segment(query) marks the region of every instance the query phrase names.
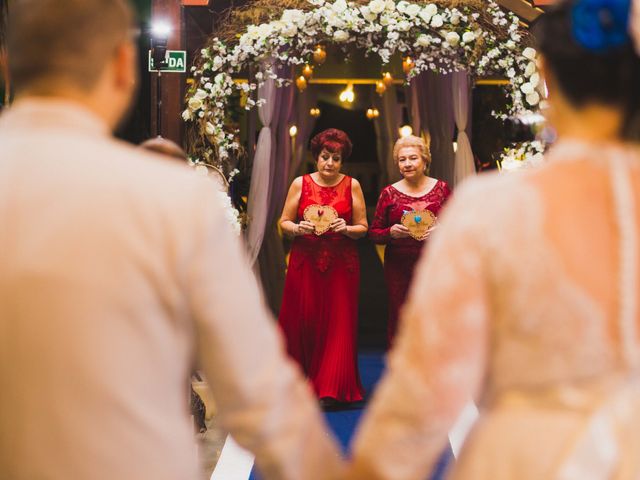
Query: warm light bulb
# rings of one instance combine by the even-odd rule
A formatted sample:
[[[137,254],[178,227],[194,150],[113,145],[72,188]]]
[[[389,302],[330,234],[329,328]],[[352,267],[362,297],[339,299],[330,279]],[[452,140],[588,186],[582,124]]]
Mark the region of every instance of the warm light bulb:
[[[383,76],[382,80],[385,86],[388,87],[393,84],[393,78],[390,72],[385,72],[383,75]]]
[[[157,21],[153,22],[151,29],[152,36],[155,38],[166,39],[171,35],[172,29],[171,25],[167,22],[162,20]]]
[[[375,86],[376,93],[378,93],[381,97],[385,92],[387,87],[386,86],[383,81],[379,80],[380,81],[376,81],[376,88]]]
[[[302,74],[307,80],[311,78],[313,74],[313,68],[309,65],[307,64],[302,70]]]
[[[407,125],[403,125],[399,130],[400,136],[403,137],[407,137],[411,135],[412,135],[413,131],[411,126]]]
[[[453,143],[453,149],[454,153],[457,152],[458,148],[458,144],[455,140]]]
[[[340,93],[339,98],[341,102],[346,103],[353,103],[355,99],[355,95],[352,84],[348,84],[346,88]]]
[[[295,125],[294,125],[290,127],[289,132],[289,133],[292,138],[296,136],[298,132],[297,126]]]

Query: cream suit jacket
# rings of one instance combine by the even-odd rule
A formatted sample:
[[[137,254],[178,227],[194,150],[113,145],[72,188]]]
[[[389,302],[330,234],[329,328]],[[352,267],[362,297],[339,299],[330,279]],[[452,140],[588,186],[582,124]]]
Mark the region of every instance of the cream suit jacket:
[[[279,334],[264,305],[256,283],[218,201],[213,184],[172,160],[157,157],[112,139],[100,120],[78,105],[56,100],[32,99],[19,102],[0,117],[0,479],[180,480],[201,478],[188,408],[188,379],[195,364],[205,371],[225,426],[240,444],[255,453],[257,464],[266,478],[305,480],[337,477],[342,464],[332,438],[326,432],[314,398],[298,370],[286,359]]]

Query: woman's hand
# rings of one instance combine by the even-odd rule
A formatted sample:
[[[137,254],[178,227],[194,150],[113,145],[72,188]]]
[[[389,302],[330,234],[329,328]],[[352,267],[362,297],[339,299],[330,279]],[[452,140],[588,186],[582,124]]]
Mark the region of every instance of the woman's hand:
[[[390,229],[390,236],[394,239],[399,239],[406,238],[410,237],[409,230],[408,228],[401,224],[394,224]]]
[[[342,218],[339,218],[335,220],[330,224],[330,228],[335,232],[338,233],[347,234],[348,232],[347,225],[346,221]]]
[[[314,233],[315,229],[315,228],[314,224],[308,221],[304,220],[295,225],[294,235],[297,236],[312,234]]]

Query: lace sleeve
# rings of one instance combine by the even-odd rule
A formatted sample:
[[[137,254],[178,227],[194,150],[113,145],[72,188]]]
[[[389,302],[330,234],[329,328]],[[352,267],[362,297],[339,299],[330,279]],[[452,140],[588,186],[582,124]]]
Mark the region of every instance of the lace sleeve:
[[[479,203],[477,196],[454,195],[443,217],[442,226],[418,265],[408,302],[402,313],[400,333],[397,344],[390,354],[388,368],[355,440],[353,464],[348,479],[424,479],[446,446],[447,435],[463,407],[480,387],[484,378],[488,339],[488,317],[487,282],[483,274],[483,263],[473,227],[477,212],[471,210]]]
[[[378,201],[375,214],[375,217],[369,229],[369,237],[374,243],[381,244],[387,244],[391,239],[390,233],[391,225],[389,225],[388,214],[388,208],[390,204],[388,190],[386,187],[382,192]]]

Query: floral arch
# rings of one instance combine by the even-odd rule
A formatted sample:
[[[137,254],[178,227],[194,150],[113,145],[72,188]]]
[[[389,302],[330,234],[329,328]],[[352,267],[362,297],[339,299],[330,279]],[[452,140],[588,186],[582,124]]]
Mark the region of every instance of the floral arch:
[[[407,81],[426,70],[444,74],[465,69],[473,79],[482,76],[497,76],[508,79],[507,89],[510,100],[507,110],[495,114],[502,117],[530,112],[538,107],[540,100],[540,80],[535,61],[536,51],[530,47],[529,34],[515,14],[502,10],[494,0],[436,0],[415,2],[387,0],[356,1],[336,0],[289,0],[273,3],[268,0],[259,0],[242,9],[230,12],[219,34],[202,50],[192,70],[194,80],[187,96],[187,107],[182,117],[190,126],[190,153],[193,161],[207,163],[229,170],[230,161],[241,154],[237,131],[229,121],[229,99],[238,93],[245,96],[247,111],[265,101],[251,94],[270,80],[280,86],[290,83],[292,78],[278,78],[278,66],[302,66],[311,62],[318,46],[334,45],[344,50],[355,47],[364,50],[366,56],[378,56],[383,68],[395,54],[411,57],[412,67],[407,74]],[[260,69],[246,82],[237,82],[233,79],[244,74],[256,66]]]

